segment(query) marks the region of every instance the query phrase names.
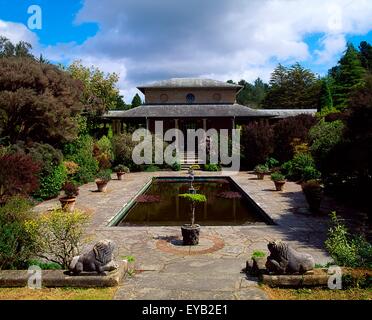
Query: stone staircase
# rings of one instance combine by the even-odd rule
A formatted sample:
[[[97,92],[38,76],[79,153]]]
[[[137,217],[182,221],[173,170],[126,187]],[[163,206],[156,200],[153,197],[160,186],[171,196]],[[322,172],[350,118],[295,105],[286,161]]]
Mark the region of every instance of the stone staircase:
[[[199,164],[199,166],[202,162],[201,159],[198,158],[197,154],[191,152],[187,152],[187,151],[185,152],[180,152],[180,162],[181,168],[182,170],[186,170],[192,165]]]

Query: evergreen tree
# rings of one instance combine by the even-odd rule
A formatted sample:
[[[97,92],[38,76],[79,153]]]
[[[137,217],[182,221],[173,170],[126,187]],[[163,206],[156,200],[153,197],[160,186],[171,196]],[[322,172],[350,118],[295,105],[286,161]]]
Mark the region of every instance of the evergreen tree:
[[[242,91],[241,89],[237,96],[237,101],[239,104],[255,108],[259,108],[266,95],[268,89],[268,85],[263,82],[259,77],[254,81],[254,85],[250,83],[245,80],[241,80],[237,83],[242,86],[243,86]],[[228,83],[234,84],[233,80],[229,80]]]
[[[0,37],[0,57],[24,57],[33,58],[33,56],[30,52],[32,49],[32,45],[29,43],[22,41],[21,41],[16,44],[14,44],[5,37],[1,36]]]
[[[124,98],[122,95],[118,95],[117,98],[116,107],[115,105],[115,110],[125,110],[129,109],[129,106],[125,103]]]
[[[137,94],[133,97],[132,101],[131,106],[132,104],[132,108],[138,107],[138,106],[142,105],[142,101],[139,95]]]
[[[320,111],[323,109],[331,110],[333,107],[332,89],[333,83],[333,78],[331,77],[326,77],[321,80],[320,98],[319,101],[318,111]]]
[[[361,63],[362,63],[362,66],[370,72],[372,72],[372,46],[368,43],[366,41],[362,41],[359,46]]]
[[[362,66],[361,60],[360,59],[359,52],[355,49],[353,45],[349,43],[346,50],[344,54],[339,61],[337,66],[330,71],[335,80],[334,87],[334,93],[333,97],[334,105],[337,109],[343,109],[348,106],[351,95],[358,89],[362,87],[364,82],[365,70]]]
[[[271,76],[270,85],[267,95],[263,103],[263,107],[270,109],[306,109],[317,108],[319,104],[320,81],[316,77],[310,70],[303,68],[298,62],[289,68],[284,67],[280,63],[278,66],[273,72]]]

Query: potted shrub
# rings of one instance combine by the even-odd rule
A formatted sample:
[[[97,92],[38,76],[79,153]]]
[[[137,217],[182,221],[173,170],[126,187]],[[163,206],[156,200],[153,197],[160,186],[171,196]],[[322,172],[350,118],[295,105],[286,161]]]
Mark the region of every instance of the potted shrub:
[[[185,199],[190,202],[191,214],[191,223],[189,224],[184,224],[181,228],[183,240],[183,245],[197,245],[199,242],[200,229],[200,225],[196,224],[195,223],[195,214],[196,204],[199,203],[203,203],[207,201],[206,196],[201,194],[193,193],[187,193],[183,194],[179,194],[179,197]]]
[[[62,210],[68,212],[73,212],[75,208],[76,198],[77,197],[79,193],[79,189],[74,183],[70,182],[66,182],[63,186],[62,190],[64,191],[65,196],[59,199],[61,204]]]
[[[116,172],[118,180],[122,180],[122,176],[126,173],[129,173],[130,172],[129,168],[121,164],[117,165],[114,169],[114,172]]]
[[[264,175],[268,173],[269,172],[269,168],[265,165],[257,165],[254,170],[255,174],[256,172],[257,178],[258,180],[262,180],[264,179]]]
[[[302,185],[302,189],[307,201],[308,202],[310,211],[315,212],[319,212],[320,208],[321,201],[323,196],[323,190],[322,186],[318,180],[310,180],[308,181],[303,183]]]
[[[111,179],[111,171],[109,170],[101,170],[97,175],[96,184],[99,192],[106,192],[107,190],[107,185],[108,183]]]
[[[282,174],[278,172],[275,172],[271,174],[271,179],[274,183],[277,191],[283,191],[283,188],[286,182],[285,180],[285,176]]]

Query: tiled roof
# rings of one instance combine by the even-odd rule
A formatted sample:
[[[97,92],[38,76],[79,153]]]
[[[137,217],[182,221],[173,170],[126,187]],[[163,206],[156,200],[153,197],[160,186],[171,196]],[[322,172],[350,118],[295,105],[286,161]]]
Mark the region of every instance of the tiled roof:
[[[291,110],[270,110],[254,109],[238,104],[215,104],[217,105],[209,104],[192,104],[190,105],[145,105],[124,111],[108,111],[108,113],[104,115],[104,118],[163,118],[202,117],[236,117],[240,118],[251,117],[287,117],[305,113],[308,114],[315,114],[316,110],[311,109],[305,110],[301,109]]]
[[[210,79],[194,78],[172,78],[172,79],[160,81],[152,83],[139,86],[138,89],[144,92],[144,89],[153,88],[234,88],[238,90],[242,88],[242,86],[221,81],[214,80]]]

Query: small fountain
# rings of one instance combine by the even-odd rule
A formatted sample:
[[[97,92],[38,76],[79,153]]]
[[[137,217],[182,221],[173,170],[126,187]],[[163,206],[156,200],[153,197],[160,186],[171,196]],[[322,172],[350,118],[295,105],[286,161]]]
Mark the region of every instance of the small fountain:
[[[195,179],[194,172],[194,170],[190,167],[188,172],[190,181],[190,185],[189,192],[191,194],[196,194],[196,190],[193,186],[193,183]]]

